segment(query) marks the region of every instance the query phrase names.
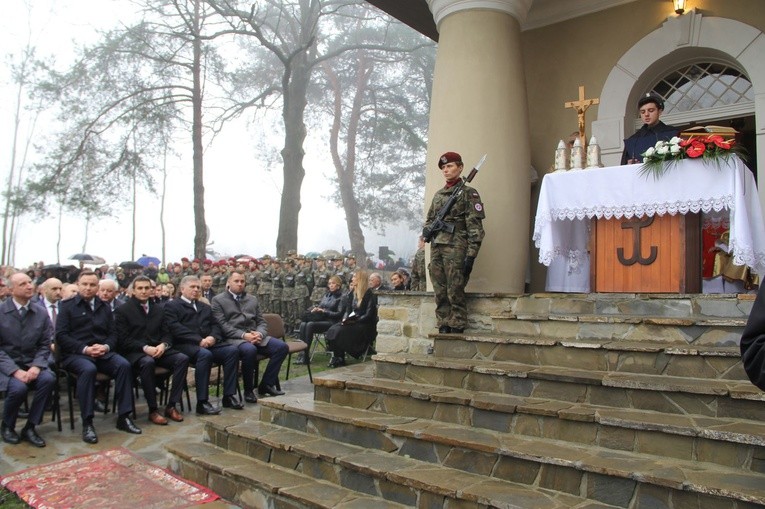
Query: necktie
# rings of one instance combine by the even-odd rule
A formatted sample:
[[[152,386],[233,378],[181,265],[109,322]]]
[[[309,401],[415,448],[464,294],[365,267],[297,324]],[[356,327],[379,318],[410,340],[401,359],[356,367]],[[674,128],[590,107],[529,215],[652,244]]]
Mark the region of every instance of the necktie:
[[[20,313],[21,318],[24,319],[27,314],[28,310],[27,306],[22,306],[19,311]]]
[[[192,305],[196,313],[198,311],[196,303],[196,301],[192,301]]]
[[[53,326],[55,327],[57,319],[57,309],[56,304],[52,304],[50,305],[51,311],[51,321]]]
[[[149,309],[148,301],[147,303],[143,303],[142,306],[145,313],[146,314],[148,315]]]
[[[238,302],[240,302],[241,298],[241,296],[239,295],[235,295],[235,300]]]

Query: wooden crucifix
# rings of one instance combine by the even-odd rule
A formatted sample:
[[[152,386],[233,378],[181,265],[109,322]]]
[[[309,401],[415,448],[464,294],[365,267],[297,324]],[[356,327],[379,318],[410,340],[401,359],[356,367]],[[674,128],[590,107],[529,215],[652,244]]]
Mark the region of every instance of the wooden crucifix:
[[[582,147],[586,147],[585,128],[585,112],[590,106],[599,104],[599,98],[591,99],[585,99],[585,95],[584,86],[579,86],[579,100],[564,102],[564,108],[573,108],[576,110],[578,117],[578,127],[580,139]]]

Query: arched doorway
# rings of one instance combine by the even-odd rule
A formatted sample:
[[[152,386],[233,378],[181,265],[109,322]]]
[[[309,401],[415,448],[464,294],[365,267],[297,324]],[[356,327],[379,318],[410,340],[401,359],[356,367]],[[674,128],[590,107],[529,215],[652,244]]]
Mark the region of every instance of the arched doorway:
[[[648,91],[662,79],[683,66],[701,62],[720,64],[739,71],[746,76],[752,87],[747,111],[737,110],[743,103],[729,109],[727,119],[733,121],[749,134],[755,168],[759,172],[765,172],[765,67],[760,56],[765,53],[765,37],[760,30],[739,21],[716,17],[703,17],[701,13],[693,10],[684,15],[670,18],[658,29],[644,37],[624,54],[609,74],[601,93],[597,120],[592,123],[592,131],[601,145],[604,164],[609,165],[618,164],[623,147],[623,139],[635,130],[635,105],[639,97]],[[690,112],[684,124],[723,121],[725,108],[719,106],[711,116]],[[760,186],[760,201],[765,204],[765,186]],[[665,116],[665,120],[682,124],[681,119]],[[765,177],[760,173],[758,181],[765,182]]]
[[[665,109],[661,119],[666,123],[675,126],[681,131],[689,128],[711,124],[732,127],[738,131],[737,142],[744,147],[750,156],[746,163],[757,177],[757,156],[755,138],[755,108],[754,87],[746,74],[740,69],[721,59],[694,59],[689,62],[677,67],[654,82],[645,92],[661,97],[665,103]],[[634,124],[635,131],[640,128],[641,121],[637,118]]]

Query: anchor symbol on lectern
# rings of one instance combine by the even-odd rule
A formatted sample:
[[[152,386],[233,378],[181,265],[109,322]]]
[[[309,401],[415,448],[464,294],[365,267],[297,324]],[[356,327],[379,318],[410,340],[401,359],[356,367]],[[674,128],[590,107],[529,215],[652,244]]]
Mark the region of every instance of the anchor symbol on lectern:
[[[624,257],[624,248],[620,247],[616,249],[619,262],[625,266],[629,266],[639,262],[642,265],[650,265],[656,260],[658,252],[658,246],[651,246],[650,251],[650,256],[647,258],[641,258],[641,245],[640,230],[651,225],[654,221],[654,217],[648,217],[641,219],[634,219],[622,222],[621,229],[633,229],[633,255],[628,259]]]

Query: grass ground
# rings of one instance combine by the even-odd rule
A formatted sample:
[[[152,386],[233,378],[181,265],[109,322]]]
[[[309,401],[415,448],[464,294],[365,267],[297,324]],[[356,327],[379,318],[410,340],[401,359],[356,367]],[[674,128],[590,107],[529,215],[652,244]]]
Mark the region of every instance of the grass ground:
[[[13,493],[3,488],[0,488],[0,506],[4,509],[22,509],[30,507],[21,500]]]

